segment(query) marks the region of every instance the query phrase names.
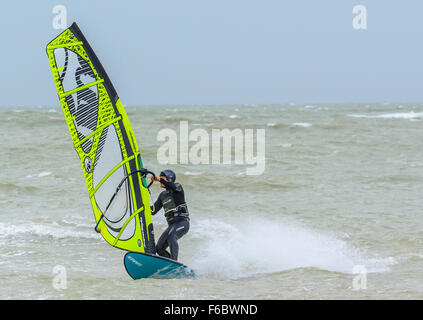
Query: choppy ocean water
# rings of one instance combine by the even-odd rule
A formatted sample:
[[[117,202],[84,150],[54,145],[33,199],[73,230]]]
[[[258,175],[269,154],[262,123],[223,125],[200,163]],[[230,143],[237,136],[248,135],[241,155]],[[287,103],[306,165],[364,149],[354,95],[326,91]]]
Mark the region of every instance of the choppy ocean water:
[[[191,215],[191,230],[180,242],[180,260],[194,269],[199,277],[193,280],[131,280],[122,264],[124,252],[108,245],[93,229],[95,223],[77,155],[73,147],[61,109],[54,107],[0,107],[0,164],[0,299],[319,299],[423,299],[423,187],[423,104],[363,104],[358,105],[278,105],[174,106],[130,107],[126,108],[147,168],[156,171],[171,167],[184,187]],[[190,162],[167,165],[159,163],[157,152],[164,142],[158,140],[158,133],[165,128],[180,132],[181,121],[188,123],[189,132],[200,128],[211,136],[213,129],[265,129],[265,171],[259,175],[246,175],[249,164],[195,164]],[[164,215],[153,216],[156,238],[166,226]],[[57,270],[66,270],[66,289],[54,286]],[[161,190],[153,185],[152,192],[155,198]]]

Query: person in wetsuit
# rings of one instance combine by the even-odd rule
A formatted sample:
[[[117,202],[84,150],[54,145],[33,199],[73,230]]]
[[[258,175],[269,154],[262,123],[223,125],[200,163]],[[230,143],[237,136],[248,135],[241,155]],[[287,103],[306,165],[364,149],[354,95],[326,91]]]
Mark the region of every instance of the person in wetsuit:
[[[187,233],[190,227],[188,210],[184,195],[184,191],[180,183],[175,182],[176,174],[171,170],[165,170],[160,173],[160,178],[152,176],[151,181],[159,181],[165,190],[161,192],[153,206],[151,206],[151,211],[154,216],[162,207],[164,209],[165,215],[168,225],[167,229],[161,235],[156,245],[156,252],[161,256],[177,260],[179,248],[177,240]],[[170,249],[170,253],[166,250],[168,246]]]

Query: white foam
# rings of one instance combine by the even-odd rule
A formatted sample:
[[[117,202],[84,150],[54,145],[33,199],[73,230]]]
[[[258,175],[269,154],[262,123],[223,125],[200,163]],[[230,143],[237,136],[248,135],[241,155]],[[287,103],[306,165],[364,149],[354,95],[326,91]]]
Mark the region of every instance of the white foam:
[[[38,177],[44,177],[48,176],[52,174],[52,172],[42,172],[38,174]]]
[[[260,220],[256,218],[254,223],[244,222],[234,225],[214,219],[204,220],[192,226],[191,231],[196,239],[192,240],[199,245],[198,253],[193,261],[186,262],[202,276],[206,277],[229,278],[240,278],[262,273],[274,273],[299,268],[315,268],[323,270],[352,274],[355,265],[364,265],[368,272],[382,272],[387,270],[389,265],[395,262],[391,259],[364,258],[360,251],[349,247],[348,243],[333,236],[327,235],[305,228],[272,221]]]
[[[27,178],[41,177],[45,177],[53,174],[51,173],[53,172],[44,171],[46,172],[41,172],[38,174],[31,174],[24,176]]]
[[[234,119],[239,118],[239,116],[235,114],[233,114],[229,116],[229,118]]]
[[[304,122],[301,122],[297,123],[292,123],[293,126],[302,127],[311,127],[312,125],[312,124]]]
[[[91,230],[86,229],[86,231],[82,230],[77,231],[73,228],[63,227],[57,224],[30,223],[20,224],[16,224],[0,223],[0,238],[4,238],[18,236],[27,236],[32,235],[45,237],[46,236],[50,236],[57,239],[70,238],[97,238],[97,235],[90,232]]]
[[[367,115],[355,114],[351,114],[347,115],[350,117],[359,118],[368,118],[373,119],[377,118],[384,119],[410,119],[423,118],[423,112],[417,113],[416,113],[412,111],[411,112],[405,113],[393,113],[374,115]]]
[[[184,175],[195,176],[202,175],[202,173],[200,172],[193,172],[188,171],[184,172]]]

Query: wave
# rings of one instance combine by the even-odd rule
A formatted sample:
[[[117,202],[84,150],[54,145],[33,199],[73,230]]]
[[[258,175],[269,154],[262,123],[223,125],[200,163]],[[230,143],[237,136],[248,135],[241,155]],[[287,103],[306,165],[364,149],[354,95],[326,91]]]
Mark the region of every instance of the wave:
[[[40,188],[33,186],[24,186],[8,183],[0,183],[0,191],[7,192],[23,192],[28,194],[31,193],[41,190]]]
[[[188,176],[197,176],[202,175],[202,172],[196,172],[186,171],[182,174]]]
[[[44,172],[39,172],[41,173],[31,175],[31,174],[26,176],[26,178],[40,177],[44,177],[52,175],[52,172],[46,171],[42,171]]]
[[[289,127],[285,124],[281,123],[277,123],[269,122],[268,124],[267,122],[267,127],[274,128],[284,128]]]
[[[92,233],[92,229],[84,231],[85,228],[80,228],[81,230],[76,230],[72,227],[64,227],[56,223],[26,223],[20,224],[0,223],[0,238],[8,238],[20,236],[24,236],[26,237],[30,236],[51,237],[55,239],[76,238],[82,238],[97,239],[98,237],[96,234]]]
[[[416,113],[412,111],[411,112],[403,113],[392,113],[375,115],[371,115],[353,114],[348,114],[349,117],[359,118],[380,119],[410,119],[423,118],[423,112]]]
[[[305,127],[303,128],[311,127],[312,125],[312,124],[305,122],[301,122],[297,123],[292,123],[292,126],[297,127]]]
[[[278,123],[270,122],[266,124],[267,127],[276,129],[277,128],[287,128],[298,127],[307,128],[312,126],[312,124],[311,123],[303,122],[296,122],[289,125],[290,124]]]

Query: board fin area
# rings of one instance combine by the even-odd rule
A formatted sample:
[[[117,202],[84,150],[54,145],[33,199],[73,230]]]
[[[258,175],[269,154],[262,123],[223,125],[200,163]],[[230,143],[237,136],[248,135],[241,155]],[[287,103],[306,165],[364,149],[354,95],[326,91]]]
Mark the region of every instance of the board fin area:
[[[136,280],[145,278],[164,279],[187,278],[194,278],[195,274],[193,270],[186,266],[174,260],[155,255],[132,252],[127,252],[124,257],[124,265],[126,270],[132,279]]]

